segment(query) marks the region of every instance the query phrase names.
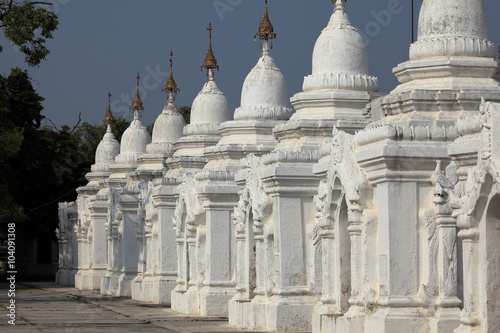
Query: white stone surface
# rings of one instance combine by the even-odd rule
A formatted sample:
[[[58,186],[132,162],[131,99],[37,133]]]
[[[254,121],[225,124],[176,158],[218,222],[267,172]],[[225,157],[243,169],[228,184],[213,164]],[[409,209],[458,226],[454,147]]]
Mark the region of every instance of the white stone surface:
[[[364,41],[348,20],[343,2],[339,0],[327,26],[316,42],[313,58],[313,73],[304,79],[304,92],[296,94],[291,100],[297,111],[288,122],[277,125],[273,132],[279,142],[274,150],[261,158],[249,157],[243,162],[244,169],[235,176],[242,189],[234,220],[237,232],[237,293],[229,303],[229,324],[244,328],[274,331],[311,331],[312,321],[319,299],[314,284],[318,275],[313,261],[318,258],[317,239],[311,237],[316,229],[314,197],[318,192],[319,179],[313,172],[313,165],[321,158],[317,147],[331,138],[332,129],[335,125],[350,132],[364,127],[368,123],[362,112],[369,100],[377,96],[377,79],[368,75],[368,61]],[[335,260],[330,257],[323,260]]]
[[[488,36],[484,1],[424,0],[420,15],[418,41],[411,46],[410,59],[393,70],[401,84],[385,97],[377,93],[377,79],[370,76],[364,42],[346,17],[344,0],[338,0],[327,27],[321,34],[314,49],[312,74],[304,79],[304,91],[291,98],[297,113],[288,108],[286,85],[270,54],[265,40],[262,56],[243,84],[241,107],[236,110],[235,120],[228,120],[227,102],[213,80],[213,72],[193,104],[192,124],[185,126],[181,139],[176,115],[170,114],[171,137],[163,137],[161,150],[148,152],[128,141],[122,143],[122,152],[108,169],[104,158],[90,176],[88,185],[79,189],[78,212],[75,203],[60,205],[60,269],[57,278],[60,283],[70,283],[78,262],[77,286],[91,289],[102,267],[108,267],[101,283],[101,293],[132,296],[143,301],[167,304],[180,313],[204,316],[228,316],[229,324],[240,328],[273,332],[354,333],[461,333],[500,332],[500,248],[499,244],[500,190],[500,103],[499,67]],[[134,126],[129,135],[145,145],[146,139]],[[108,240],[104,248],[103,232]]]
[[[228,302],[235,293],[234,285],[235,242],[232,221],[233,211],[238,201],[238,187],[234,181],[234,173],[240,169],[240,159],[251,153],[261,155],[270,151],[275,147],[277,142],[272,135],[272,130],[275,125],[284,122],[292,113],[287,101],[288,94],[285,81],[269,52],[268,42],[264,40],[262,56],[246,78],[242,89],[241,106],[235,110],[235,120],[223,122],[220,126],[221,139],[216,145],[205,149],[204,156],[209,160],[205,167],[191,176],[186,176],[179,187],[179,200],[177,204],[175,221],[179,259],[179,277],[178,284],[172,296],[172,309],[182,313],[209,316],[228,316]]]
[[[116,157],[114,165],[110,166],[111,174],[105,183],[111,188],[107,194],[108,203],[108,216],[105,227],[107,231],[108,247],[108,263],[106,275],[102,278],[100,290],[101,294],[119,296],[131,296],[132,290],[132,280],[138,275],[138,264],[140,239],[139,235],[144,226],[140,224],[138,212],[139,200],[137,195],[139,191],[139,182],[137,176],[132,174],[137,168],[138,157],[146,152],[146,147],[151,141],[151,137],[140,121],[138,111],[135,112],[134,119],[122,136],[120,148],[120,154]],[[130,178],[131,175],[136,178]]]
[[[77,207],[75,202],[61,202],[59,205],[59,225],[55,232],[58,239],[59,247],[59,269],[56,274],[56,283],[63,285],[75,285],[75,278],[78,268],[78,245],[76,231],[76,227],[78,216]]]

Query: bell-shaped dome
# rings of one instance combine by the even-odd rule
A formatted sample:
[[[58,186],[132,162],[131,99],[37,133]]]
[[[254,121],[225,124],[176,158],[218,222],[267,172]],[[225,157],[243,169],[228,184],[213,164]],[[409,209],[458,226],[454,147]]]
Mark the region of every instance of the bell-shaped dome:
[[[153,128],[152,141],[153,143],[160,142],[175,142],[178,138],[182,136],[182,130],[185,125],[184,117],[178,113],[176,108],[174,104],[170,103],[163,109],[163,111],[156,120]]]
[[[145,149],[147,144],[151,143],[151,138],[146,128],[144,127],[139,119],[135,119],[125,131],[122,136],[120,148],[120,154],[130,154],[128,153],[137,154],[145,153],[147,151]]]
[[[114,164],[116,156],[120,153],[120,145],[114,136],[111,130],[111,127],[108,123],[107,130],[104,136],[100,142],[97,148],[95,156],[95,164],[91,168],[92,171],[103,171],[107,169],[110,165]]]
[[[486,9],[483,0],[469,0],[465,1],[447,0],[424,0],[420,11],[418,33],[418,40],[410,47],[410,59],[416,59],[439,56],[470,56],[495,57],[495,46],[487,40],[488,36],[488,23]]]
[[[173,153],[173,143],[182,136],[185,123],[184,119],[180,113],[177,110],[171,98],[168,103],[164,108],[161,114],[157,118],[154,124],[152,135],[152,143],[147,148],[147,153],[152,154]]]
[[[351,23],[346,13],[343,1],[338,1],[334,11],[327,26],[321,33],[315,44],[312,60],[312,75],[305,78],[303,86],[304,91],[331,89],[340,89],[359,90],[378,91],[377,79],[369,75],[368,56],[365,43],[355,27]]]
[[[269,53],[268,41],[263,41],[263,53],[256,65],[247,76],[242,87],[241,100],[241,106],[235,111],[234,120],[253,119],[269,119],[284,120],[289,119],[293,111],[288,107],[289,103],[289,98],[287,85],[284,76],[276,65],[274,60]]]
[[[202,89],[192,103],[190,123],[193,124],[219,124],[230,119],[231,116],[228,102],[225,96],[219,88],[216,82],[212,79],[205,83]]]
[[[447,0],[424,0],[420,11],[418,33],[419,38],[425,38],[441,36],[452,36],[488,38],[488,24],[487,15],[483,0],[469,0],[465,1]]]
[[[365,44],[361,36],[349,20],[348,16],[344,10],[335,10],[327,26],[321,33],[315,44],[313,53],[312,66],[312,74],[323,73],[351,73],[368,74],[368,57]]]

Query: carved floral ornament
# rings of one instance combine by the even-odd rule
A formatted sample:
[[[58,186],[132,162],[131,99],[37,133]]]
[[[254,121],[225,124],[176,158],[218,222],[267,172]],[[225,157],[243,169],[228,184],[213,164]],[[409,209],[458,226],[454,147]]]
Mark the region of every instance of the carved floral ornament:
[[[322,152],[330,157],[330,161],[327,173],[327,177],[321,181],[318,191],[318,195],[314,198],[317,214],[317,218],[321,227],[326,228],[333,228],[333,219],[337,210],[340,206],[341,200],[345,197],[346,202],[348,209],[349,222],[361,222],[361,216],[363,209],[368,207],[369,203],[363,200],[368,196],[363,194],[369,189],[370,185],[365,175],[355,160],[354,152],[356,145],[354,136],[338,130],[334,127],[332,140],[322,146]]]
[[[138,185],[139,193],[139,208],[137,213],[138,217],[136,225],[136,231],[138,236],[142,236],[143,232],[150,235],[152,231],[151,228],[152,226],[153,216],[155,212],[152,194],[154,185],[152,181],[141,180]],[[147,227],[147,230],[143,229]]]
[[[234,210],[233,219],[233,224],[235,225],[237,234],[246,234],[249,222],[249,214],[251,211],[253,230],[255,234],[262,234],[264,225],[267,218],[271,215],[272,207],[272,200],[263,189],[263,185],[260,176],[260,159],[253,154],[249,154],[246,158],[242,160],[242,164],[247,168],[246,186],[240,193],[240,198],[237,206]]]
[[[89,203],[88,197],[84,196],[78,196],[77,200],[78,214],[78,223],[76,227],[77,237],[81,239],[87,239],[90,223],[90,213],[88,205]]]
[[[120,200],[121,195],[120,191],[115,189],[111,188],[110,193],[108,197],[108,212],[105,227],[107,231],[108,237],[118,237],[119,233],[118,227],[121,225],[122,219],[122,206]]]
[[[59,228],[56,228],[56,235],[59,241],[65,241],[69,240],[72,230],[71,221],[69,214],[70,214],[70,209],[75,209],[75,202],[60,202],[58,211],[59,215]]]
[[[500,193],[499,187],[500,183],[500,170],[497,165],[499,162],[492,158],[492,149],[496,148],[492,143],[492,130],[500,126],[500,122],[496,124],[491,114],[500,112],[500,104],[496,103],[487,103],[483,100],[480,110],[480,114],[472,117],[460,118],[457,123],[457,127],[461,137],[459,142],[480,136],[477,164],[475,166],[468,169],[466,181],[458,182],[458,178],[455,173],[458,166],[453,163],[447,168],[445,180],[442,176],[440,181],[436,182],[435,196],[440,196],[445,198],[446,202],[441,204],[447,204],[452,211],[451,215],[457,219],[457,225],[461,229],[459,236],[465,238],[474,238],[478,236],[477,230],[478,224],[475,217],[478,200],[483,196],[491,193],[483,193],[483,186],[489,174],[492,179],[492,187],[490,191]],[[449,184],[454,185],[450,188]]]
[[[195,190],[196,184],[196,180],[193,174],[188,173],[183,176],[181,184],[178,186],[179,196],[176,205],[173,221],[173,226],[177,237],[181,237],[186,231],[192,233],[196,230],[198,217],[205,212]],[[184,230],[185,227],[188,230]]]

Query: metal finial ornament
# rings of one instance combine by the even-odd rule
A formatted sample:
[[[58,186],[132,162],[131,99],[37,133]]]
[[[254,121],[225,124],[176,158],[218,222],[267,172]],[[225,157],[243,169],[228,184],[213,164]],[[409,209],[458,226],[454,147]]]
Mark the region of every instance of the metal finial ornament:
[[[110,94],[112,93],[108,92],[108,107],[104,117],[104,123],[109,125],[110,124],[115,120],[114,116],[111,110],[110,100],[112,95]]]
[[[169,102],[173,102],[177,93],[181,91],[180,90],[177,85],[173,76],[173,52],[171,49],[169,63],[170,61],[170,74],[168,79],[164,87],[163,91],[165,91],[168,95],[169,93]]]
[[[265,0],[265,8],[264,15],[260,23],[259,29],[257,34],[254,36],[254,40],[256,40],[256,37],[259,36],[259,39],[269,41],[267,40],[275,39],[277,35],[274,31],[274,28],[271,21],[269,16],[268,5],[268,0]]]
[[[135,111],[140,112],[144,111],[144,109],[142,101],[140,97],[139,87],[140,81],[140,76],[138,72],[137,76],[136,93],[133,100],[131,108],[132,111],[137,112]]]
[[[210,22],[208,27],[205,29],[210,32],[209,33],[209,44],[207,53],[204,62],[203,66],[200,68],[204,69],[203,68],[207,69],[207,76],[209,80],[214,78],[213,77],[213,69],[215,69],[219,70],[219,67],[217,63],[217,60],[213,52],[212,43],[212,23]]]

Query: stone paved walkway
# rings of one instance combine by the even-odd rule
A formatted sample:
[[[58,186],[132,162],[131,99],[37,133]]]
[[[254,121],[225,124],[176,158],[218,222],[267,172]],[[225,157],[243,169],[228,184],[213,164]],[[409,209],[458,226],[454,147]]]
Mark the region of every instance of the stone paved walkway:
[[[128,298],[103,296],[97,293],[59,286],[53,283],[17,283],[15,295],[16,315],[16,326],[8,325],[7,308],[9,301],[7,283],[1,282],[0,287],[0,332],[28,333],[33,332],[103,332],[107,333],[118,332],[183,332],[188,333],[201,332],[205,333],[226,332],[249,332],[229,327],[225,318],[206,318],[181,315],[163,306],[139,303]]]

